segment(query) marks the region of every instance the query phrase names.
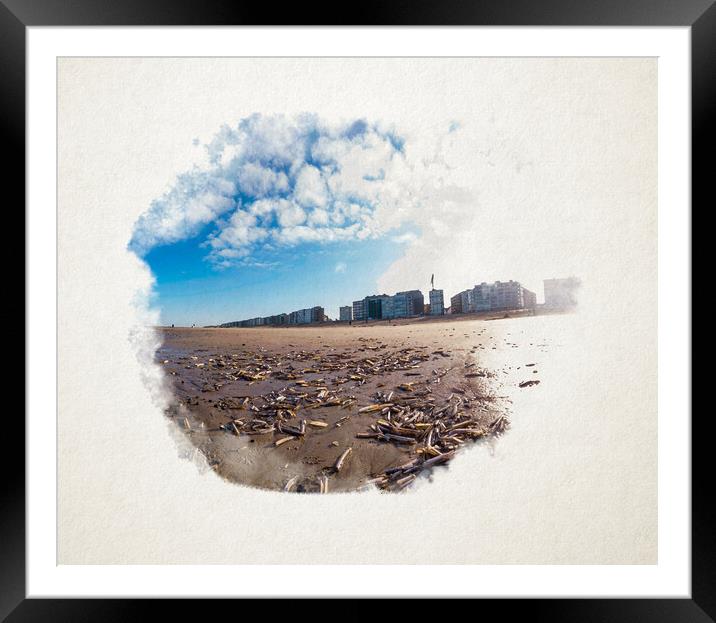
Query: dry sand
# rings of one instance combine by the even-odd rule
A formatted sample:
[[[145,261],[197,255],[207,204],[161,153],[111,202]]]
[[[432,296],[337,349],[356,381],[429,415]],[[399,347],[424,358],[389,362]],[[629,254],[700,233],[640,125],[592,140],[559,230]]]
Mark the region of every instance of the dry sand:
[[[465,446],[492,440],[507,426],[506,403],[496,395],[495,373],[480,367],[481,355],[497,348],[488,332],[488,323],[467,316],[459,319],[420,320],[386,323],[327,324],[307,327],[222,329],[162,328],[163,344],[156,356],[169,377],[175,399],[167,414],[188,437],[196,450],[221,477],[236,483],[270,489],[310,492],[322,491],[321,481],[329,492],[350,491],[407,462],[431,457],[420,455],[420,444],[357,437],[371,432],[382,412],[360,412],[361,408],[384,401],[387,394],[404,399],[427,392],[433,404],[461,410],[457,418],[485,432],[469,439]],[[283,412],[281,423],[294,433],[304,419],[309,422],[301,436],[266,428],[277,423],[265,417],[266,403],[282,395],[293,399],[298,394],[308,394],[298,408]],[[402,361],[398,366],[388,365],[389,371],[365,372],[372,364],[378,362]],[[339,403],[312,409],[311,403],[323,391],[323,399]],[[336,461],[350,447],[339,472],[335,468]],[[414,475],[405,478],[406,487],[414,480]],[[503,426],[490,428],[498,419]],[[287,439],[277,448],[277,440]]]

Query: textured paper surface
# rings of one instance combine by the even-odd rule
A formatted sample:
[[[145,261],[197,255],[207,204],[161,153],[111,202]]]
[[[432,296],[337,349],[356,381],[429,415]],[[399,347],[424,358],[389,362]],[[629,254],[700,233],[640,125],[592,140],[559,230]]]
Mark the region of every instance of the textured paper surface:
[[[58,563],[63,564],[195,563],[552,564],[653,564],[657,561],[656,400],[656,59],[60,59],[58,66],[58,183],[58,388]],[[136,293],[150,283],[145,267],[125,249],[135,220],[192,161],[192,138],[209,138],[220,126],[255,112],[291,114],[307,110],[328,117],[378,117],[417,128],[459,119],[479,134],[493,117],[501,131],[530,162],[538,201],[525,186],[486,184],[473,221],[459,223],[479,240],[499,238],[505,250],[495,262],[507,272],[526,252],[520,248],[539,246],[542,272],[558,265],[578,272],[584,284],[579,314],[491,324],[492,335],[550,342],[542,359],[539,391],[504,390],[513,397],[511,431],[493,447],[465,452],[432,480],[406,495],[367,494],[303,496],[260,491],[228,484],[183,459],[151,392],[130,335],[152,318],[142,314]],[[409,259],[392,267],[387,284],[412,269]],[[434,260],[448,266],[456,261],[443,254]],[[496,352],[485,363],[503,363]]]

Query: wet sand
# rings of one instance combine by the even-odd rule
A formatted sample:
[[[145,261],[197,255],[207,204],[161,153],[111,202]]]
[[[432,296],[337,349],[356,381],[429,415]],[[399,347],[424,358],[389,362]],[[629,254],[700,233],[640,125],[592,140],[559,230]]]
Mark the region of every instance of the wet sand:
[[[495,372],[480,367],[481,354],[495,348],[485,320],[453,321],[440,320],[393,323],[316,325],[311,327],[218,329],[161,328],[163,343],[156,356],[168,377],[174,400],[166,414],[192,443],[194,458],[206,462],[220,476],[234,483],[275,490],[333,493],[375,486],[390,491],[408,490],[417,477],[424,477],[473,444],[493,440],[508,428],[506,405],[496,394]]]

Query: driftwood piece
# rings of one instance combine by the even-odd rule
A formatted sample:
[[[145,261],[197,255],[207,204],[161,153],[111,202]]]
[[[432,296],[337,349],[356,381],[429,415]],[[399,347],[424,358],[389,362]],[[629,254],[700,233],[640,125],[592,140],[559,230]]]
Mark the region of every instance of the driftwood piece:
[[[344,464],[346,459],[352,451],[352,447],[349,447],[339,456],[334,465],[333,468],[336,473],[340,471]]]

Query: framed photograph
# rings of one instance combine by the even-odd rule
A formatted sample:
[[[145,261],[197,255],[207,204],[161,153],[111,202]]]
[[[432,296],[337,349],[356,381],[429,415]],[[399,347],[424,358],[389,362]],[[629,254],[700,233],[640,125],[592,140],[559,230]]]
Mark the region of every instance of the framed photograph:
[[[361,7],[353,25],[338,25],[332,14],[277,17],[264,9],[211,3],[2,2],[3,117],[13,154],[7,177],[26,203],[26,471],[5,469],[14,492],[5,503],[2,612],[11,621],[125,617],[136,606],[144,618],[161,604],[125,598],[290,597],[478,597],[497,612],[551,619],[709,621],[715,614],[713,515],[706,500],[705,436],[691,417],[691,203],[706,186],[704,148],[713,138],[716,9],[711,2],[630,2],[622,7],[567,2]],[[181,612],[203,612],[204,605],[185,601]]]

